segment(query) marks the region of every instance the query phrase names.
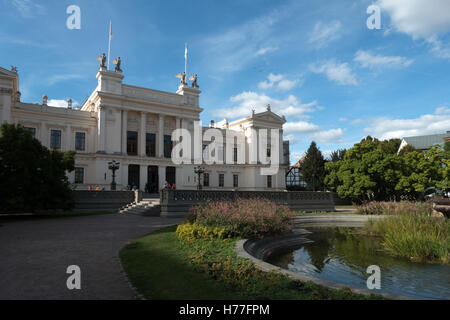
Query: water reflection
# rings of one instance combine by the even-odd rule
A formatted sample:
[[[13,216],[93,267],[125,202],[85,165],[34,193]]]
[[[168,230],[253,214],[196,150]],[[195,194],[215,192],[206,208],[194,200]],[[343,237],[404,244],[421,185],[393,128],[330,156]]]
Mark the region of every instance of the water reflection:
[[[321,279],[352,286],[366,288],[366,282],[369,275],[365,273],[369,265],[379,265],[382,273],[381,286],[381,291],[423,299],[450,299],[450,265],[419,263],[391,256],[382,250],[381,242],[379,238],[361,235],[359,229],[349,228],[318,228],[310,231],[314,232],[307,237],[315,242],[293,249],[288,252],[281,252],[270,257],[266,261],[282,268]]]

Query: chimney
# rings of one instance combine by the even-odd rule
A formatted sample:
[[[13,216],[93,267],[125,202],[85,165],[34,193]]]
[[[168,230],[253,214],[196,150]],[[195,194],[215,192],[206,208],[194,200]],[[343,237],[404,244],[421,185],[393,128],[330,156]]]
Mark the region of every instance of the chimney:
[[[69,98],[67,101],[68,105],[68,109],[72,109],[72,99]]]
[[[213,120],[211,120],[210,124],[210,128],[215,128],[215,121]]]
[[[48,101],[48,99],[47,95],[43,95],[42,98],[42,105],[47,105]]]

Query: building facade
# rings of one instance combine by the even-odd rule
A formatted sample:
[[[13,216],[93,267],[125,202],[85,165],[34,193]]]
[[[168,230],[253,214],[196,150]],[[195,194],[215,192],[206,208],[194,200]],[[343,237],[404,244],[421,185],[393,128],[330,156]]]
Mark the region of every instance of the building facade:
[[[28,129],[46,147],[63,151],[76,150],[76,170],[69,174],[69,180],[76,189],[86,189],[90,186],[109,189],[112,181],[112,175],[107,164],[113,160],[120,162],[120,168],[116,173],[116,181],[118,190],[133,186],[152,192],[158,192],[166,181],[176,185],[176,189],[196,189],[198,176],[194,171],[195,164],[175,164],[171,157],[174,144],[172,134],[175,129],[185,129],[192,133],[202,111],[199,102],[200,91],[196,83],[189,87],[183,78],[176,93],[166,92],[133,86],[123,83],[124,76],[121,71],[111,71],[101,66],[97,73],[98,85],[81,107],[73,109],[69,100],[67,108],[54,107],[47,105],[48,98],[44,96],[41,104],[26,103],[21,101],[19,89],[19,77],[17,71],[0,68],[0,111],[1,123],[7,122],[21,125]],[[200,179],[204,189],[273,190],[284,190],[286,186],[285,177],[289,162],[289,142],[283,141],[282,127],[286,120],[272,112],[269,105],[267,111],[262,113],[251,113],[248,117],[231,122],[225,120],[216,124],[212,121],[210,127],[202,127],[202,132],[212,127],[224,132],[228,130],[240,132],[245,136],[245,150],[233,148],[233,159],[238,158],[237,152],[245,152],[244,163],[232,163],[203,165],[205,172]],[[258,150],[257,139],[252,138],[252,129],[277,129],[280,133],[280,145],[278,154],[280,166],[277,173],[269,176],[261,174],[260,169],[266,166],[259,161],[251,161],[250,150]],[[226,146],[218,151],[220,157],[226,158]],[[203,141],[201,147],[207,150],[210,141]],[[267,149],[267,157],[272,152]]]

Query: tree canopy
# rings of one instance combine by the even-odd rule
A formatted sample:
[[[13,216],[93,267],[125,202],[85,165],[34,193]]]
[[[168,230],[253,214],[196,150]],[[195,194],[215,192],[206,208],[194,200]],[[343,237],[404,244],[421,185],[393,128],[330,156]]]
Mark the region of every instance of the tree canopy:
[[[19,125],[3,124],[0,128],[0,187],[1,207],[0,212],[20,212],[53,209],[69,209],[71,205],[71,192],[66,173],[74,170],[74,151],[63,153],[59,151],[46,149],[38,140],[33,138],[29,131]]]
[[[343,160],[326,163],[327,174],[324,181],[331,190],[336,191],[340,197],[359,202],[367,200],[386,200],[415,199],[428,187],[435,186],[445,189],[449,187],[449,152],[443,150],[437,146],[432,147],[429,151],[425,152],[408,149],[401,153],[397,154],[401,141],[397,139],[380,141],[369,136],[346,152]]]
[[[325,166],[325,161],[323,156],[321,152],[313,140],[305,156],[301,165],[301,172],[304,180],[307,184],[307,189],[312,191],[321,190],[324,188]]]

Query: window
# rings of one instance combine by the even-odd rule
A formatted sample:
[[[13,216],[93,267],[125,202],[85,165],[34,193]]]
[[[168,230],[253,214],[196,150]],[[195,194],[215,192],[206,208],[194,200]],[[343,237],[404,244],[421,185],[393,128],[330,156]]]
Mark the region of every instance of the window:
[[[236,164],[238,160],[238,150],[239,149],[235,148],[233,150],[233,159]]]
[[[233,186],[234,188],[238,188],[238,177],[239,179],[238,175],[233,175]]]
[[[224,174],[219,174],[219,187],[224,187]]]
[[[25,126],[25,130],[29,131],[33,138],[35,138],[36,134],[36,128],[26,127]]]
[[[61,149],[61,130],[51,130],[51,135],[50,148],[53,149]]]
[[[164,135],[164,157],[167,158],[171,158],[172,148],[172,143],[171,136],[169,135]]]
[[[204,187],[208,187],[210,186],[209,177],[209,173],[204,173],[203,177],[204,181],[203,179],[203,185]]]
[[[146,155],[150,157],[155,157],[156,155],[156,135],[151,133],[147,133],[146,136]]]
[[[78,151],[85,151],[85,133],[83,132],[76,132],[75,137],[75,149]]]
[[[208,145],[204,145],[202,146],[203,160],[209,160],[209,147]]]
[[[272,188],[272,176],[267,176],[267,188]]]
[[[84,168],[75,168],[75,178],[74,183],[77,184],[83,184],[84,182]]]
[[[271,155],[271,148],[267,148],[267,157],[269,157],[270,159]]]
[[[127,134],[127,154],[130,155],[137,155],[138,137],[138,133],[133,131],[128,131]]]

